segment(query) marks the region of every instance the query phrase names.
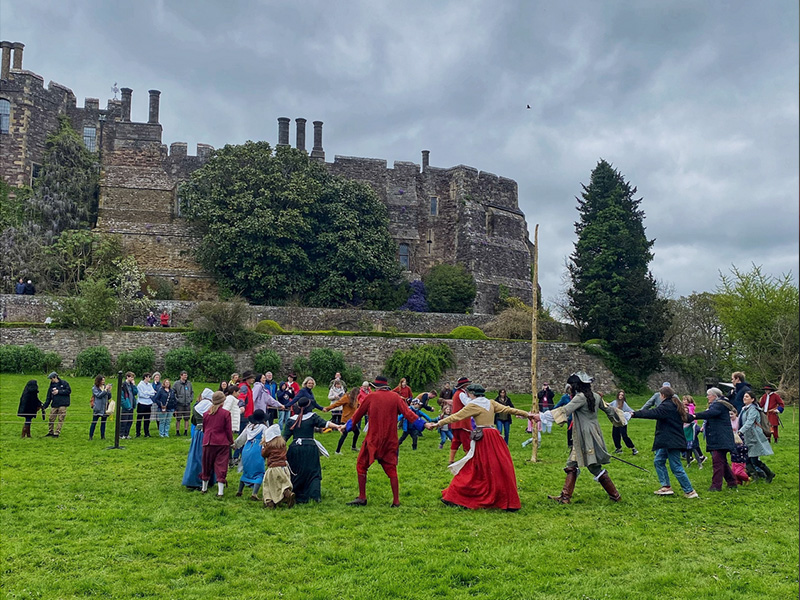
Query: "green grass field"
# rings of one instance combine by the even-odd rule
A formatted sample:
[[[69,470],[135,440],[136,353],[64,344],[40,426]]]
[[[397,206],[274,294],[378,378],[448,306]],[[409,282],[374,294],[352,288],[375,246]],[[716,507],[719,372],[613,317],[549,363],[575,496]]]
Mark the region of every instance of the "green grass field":
[[[563,506],[547,501],[546,494],[561,491],[567,434],[561,427],[544,436],[538,464],[530,464],[523,419],[513,421],[511,444],[523,508],[517,513],[452,509],[439,502],[440,492],[450,481],[446,450],[438,450],[438,433],[427,431],[414,453],[408,440],[401,448],[399,469],[402,508],[392,510],[389,483],[377,464],[370,471],[367,508],[345,507],[357,493],[354,452],[333,455],[338,433],[317,436],[332,454],[323,460],[323,502],[268,512],[261,504],[234,497],[238,476],[234,474],[224,499],[187,491],[180,485],[190,439],[182,437],[125,440],[125,450],[105,450],[110,442],[88,441],[90,378],[71,378],[72,402],[60,440],[44,437],[48,427],[41,419],[34,422],[32,439],[19,439],[23,421],[15,416],[20,395],[28,376],[0,376],[2,588],[6,598],[288,598],[311,599],[352,598],[514,598],[524,599],[755,598],[786,599],[798,597],[798,428],[790,408],[783,414],[782,438],[767,462],[778,475],[773,484],[756,483],[735,491],[709,493],[711,466],[699,471],[693,464],[688,473],[701,498],[657,497],[652,492],[659,487],[652,465],[653,422],[634,420],[628,430],[641,452],[634,458],[628,451],[621,457],[651,470],[650,475],[615,461],[608,468],[623,498],[614,505],[587,473],[580,475],[572,505]],[[516,395],[517,406],[529,407],[529,400]],[[631,398],[628,403],[638,408],[645,398]],[[606,442],[611,445],[610,425],[605,421]],[[48,380],[38,375],[41,390]]]

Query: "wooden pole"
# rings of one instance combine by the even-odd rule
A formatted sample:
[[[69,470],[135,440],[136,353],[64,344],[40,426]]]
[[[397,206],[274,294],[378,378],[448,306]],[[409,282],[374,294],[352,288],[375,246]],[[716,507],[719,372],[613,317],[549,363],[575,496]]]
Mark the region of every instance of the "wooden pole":
[[[538,315],[538,224],[536,224],[534,234],[534,245],[532,255],[533,274],[532,277],[532,312],[531,353],[531,377],[532,399],[532,413],[539,413],[539,408],[537,398],[537,363]],[[538,423],[532,422],[532,453],[530,461],[534,463],[538,461]]]

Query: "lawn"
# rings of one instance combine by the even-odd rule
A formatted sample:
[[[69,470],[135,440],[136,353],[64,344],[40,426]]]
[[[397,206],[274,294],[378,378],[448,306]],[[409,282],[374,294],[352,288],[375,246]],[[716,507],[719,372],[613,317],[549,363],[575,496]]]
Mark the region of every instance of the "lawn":
[[[523,449],[525,421],[513,421],[511,443],[523,508],[517,513],[453,509],[440,504],[440,492],[450,480],[446,450],[438,450],[438,434],[427,431],[415,453],[408,439],[401,449],[399,472],[402,507],[392,510],[389,483],[376,464],[370,472],[367,507],[359,508],[344,505],[356,495],[355,452],[333,455],[338,434],[318,435],[332,456],[323,460],[323,501],[272,512],[245,498],[234,497],[238,476],[234,474],[224,499],[187,491],[180,484],[190,440],[184,437],[124,440],[125,450],[105,450],[110,442],[88,441],[90,378],[69,378],[74,394],[60,439],[43,437],[48,428],[40,419],[34,422],[32,439],[20,439],[22,420],[15,416],[20,393],[29,376],[0,376],[0,503],[4,596],[10,598],[231,598],[513,598],[526,599],[765,598],[798,598],[798,428],[791,408],[784,412],[782,438],[767,462],[778,475],[773,484],[756,483],[733,492],[708,493],[712,468],[687,471],[701,498],[657,497],[652,492],[659,486],[652,467],[653,422],[635,419],[628,428],[641,453],[634,458],[627,449],[622,458],[651,470],[650,475],[614,460],[608,469],[623,497],[614,505],[586,472],[580,475],[572,505],[563,506],[547,501],[546,494],[561,491],[567,434],[560,427],[544,437],[538,464],[529,464],[530,448]],[[530,403],[521,396],[512,397],[519,407]],[[630,405],[640,407],[645,398],[630,398]],[[605,421],[606,442],[611,444],[610,425]],[[46,389],[46,378],[38,376],[41,389]]]

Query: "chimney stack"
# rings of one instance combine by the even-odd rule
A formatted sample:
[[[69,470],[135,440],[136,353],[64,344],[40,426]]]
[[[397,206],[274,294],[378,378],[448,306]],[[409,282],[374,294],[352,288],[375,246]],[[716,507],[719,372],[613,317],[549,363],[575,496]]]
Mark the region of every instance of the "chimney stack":
[[[278,117],[278,146],[289,146],[289,129],[290,119],[287,117]]]
[[[122,114],[122,122],[130,122],[131,110],[132,89],[127,87],[121,88]]]
[[[14,50],[13,61],[13,69],[22,69],[22,65],[24,44],[18,42],[14,42],[12,46]]]
[[[429,166],[429,161],[430,151],[428,150],[422,150],[422,172],[425,173]]]
[[[314,131],[314,145],[310,157],[314,159],[318,159],[324,162],[325,156],[324,150],[322,144],[322,131],[323,121],[313,121]]]
[[[0,42],[0,47],[2,50],[2,67],[0,71],[0,77],[4,80],[8,80],[11,62],[11,50],[12,46],[11,42],[5,41]]]
[[[305,140],[306,118],[296,118],[296,149],[306,152],[305,144]]]
[[[159,124],[159,104],[161,91],[157,90],[149,90],[149,114],[148,123],[153,124]]]

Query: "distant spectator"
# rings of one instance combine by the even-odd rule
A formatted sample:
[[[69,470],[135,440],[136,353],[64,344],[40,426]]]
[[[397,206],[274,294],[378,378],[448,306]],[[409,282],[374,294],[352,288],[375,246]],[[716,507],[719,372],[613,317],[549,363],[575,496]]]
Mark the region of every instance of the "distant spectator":
[[[67,410],[70,405],[71,388],[67,381],[60,378],[56,372],[51,372],[48,376],[50,382],[43,410],[51,406],[49,418],[49,431],[47,436],[59,438]]]
[[[449,382],[445,382],[443,389],[440,391],[439,396],[440,399],[448,400],[452,399],[453,395],[453,391],[451,383]]]
[[[188,379],[188,374],[185,370],[180,373],[179,380],[174,383],[173,388],[175,392],[176,400],[175,419],[176,417],[176,436],[180,436],[180,421],[183,420],[183,435],[187,436],[188,434],[191,404],[193,397],[193,390],[191,382]]]
[[[160,323],[161,327],[169,327],[169,323],[170,317],[166,309],[164,309],[161,314],[160,317]]]
[[[23,295],[25,292],[25,285],[24,280],[21,276],[15,286],[15,293],[18,295]]]
[[[158,321],[153,312],[154,311],[150,311],[146,319],[147,326],[151,327],[155,327]]]
[[[34,295],[35,293],[35,288],[31,280],[28,280],[25,285],[23,294],[26,295]]]

